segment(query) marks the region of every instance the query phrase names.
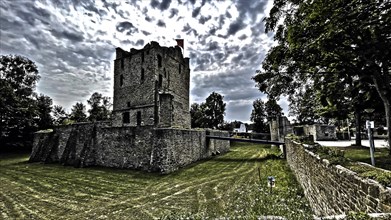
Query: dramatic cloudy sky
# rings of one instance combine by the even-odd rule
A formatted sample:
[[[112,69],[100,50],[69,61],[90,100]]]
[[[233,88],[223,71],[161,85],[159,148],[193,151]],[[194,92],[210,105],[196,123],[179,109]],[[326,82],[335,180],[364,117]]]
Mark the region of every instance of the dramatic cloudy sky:
[[[41,93],[48,95],[54,100],[54,104],[60,104],[69,111],[74,102],[85,102],[95,90],[111,97],[113,93],[113,63],[116,46],[128,50],[132,48],[141,48],[150,41],[157,41],[164,46],[174,46],[176,37],[185,39],[184,55],[191,58],[191,102],[202,102],[211,92],[215,91],[223,95],[227,105],[226,120],[234,120],[249,121],[253,101],[258,97],[266,101],[266,96],[258,91],[251,78],[259,67],[266,53],[273,43],[273,34],[265,34],[262,20],[271,8],[273,0],[238,0],[234,1],[190,0],[145,0],[139,1],[128,0],[0,0],[0,54],[17,54],[25,56],[37,63],[41,77],[37,89]],[[286,111],[286,101],[279,101]]]

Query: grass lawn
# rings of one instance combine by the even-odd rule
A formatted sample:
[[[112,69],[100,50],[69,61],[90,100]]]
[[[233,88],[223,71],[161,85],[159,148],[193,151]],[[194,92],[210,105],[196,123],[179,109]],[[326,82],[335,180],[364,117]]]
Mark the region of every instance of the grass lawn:
[[[367,166],[360,164],[354,162],[363,162],[368,164],[372,164],[371,163],[369,148],[348,147],[346,148],[330,147],[336,152],[343,151],[343,157],[349,160],[343,161],[342,165],[348,168],[357,173],[361,177],[373,179],[384,185],[384,186],[391,187],[391,157],[389,156],[388,149],[382,148],[377,148],[374,155],[376,168],[374,168],[371,166]],[[385,171],[377,168],[381,168],[390,171]],[[340,161],[340,158],[337,158],[337,161]]]
[[[370,152],[369,148],[363,147],[351,147],[341,148],[335,147],[334,149],[344,150],[344,156],[349,159],[353,161],[365,162],[366,163],[371,164],[370,153]],[[389,150],[385,148],[376,148],[374,157],[375,159],[375,163],[376,167],[377,167],[391,171],[391,156],[389,156]]]
[[[242,217],[250,219],[266,215],[284,216],[290,219],[310,219],[312,214],[302,190],[288,167],[286,161],[275,157],[280,153],[266,146],[247,144],[236,144],[231,148],[231,152],[209,160],[200,162],[172,174],[164,175],[128,170],[101,168],[76,168],[53,164],[27,163],[28,155],[0,155],[0,219],[151,219],[155,218],[172,219],[191,217],[195,219],[221,217]],[[267,176],[276,176],[276,186],[271,194],[267,185]],[[261,182],[259,178],[258,167],[260,170]]]

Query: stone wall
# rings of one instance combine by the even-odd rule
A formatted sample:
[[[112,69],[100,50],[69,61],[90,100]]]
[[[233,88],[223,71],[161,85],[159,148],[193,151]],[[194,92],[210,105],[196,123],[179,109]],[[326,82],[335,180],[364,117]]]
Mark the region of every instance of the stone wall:
[[[279,117],[272,119],[269,124],[271,139],[271,141],[284,141],[286,135],[292,133],[293,133],[293,129],[287,117],[283,116],[279,116]]]
[[[391,212],[391,188],[384,187],[375,181],[361,178],[353,172],[339,165],[330,165],[328,161],[320,158],[312,152],[305,149],[302,145],[287,138],[286,143],[287,161],[299,182],[302,186],[309,202],[316,215],[323,216],[343,214],[352,211],[358,211],[370,213],[385,212]]]
[[[219,140],[206,140],[207,133],[216,136],[228,136],[228,132],[184,129],[162,128],[153,128],[152,126],[134,127],[111,127],[109,123],[84,123],[72,125],[56,127],[53,132],[40,133],[36,133],[34,140],[33,150],[30,158],[30,162],[60,163],[77,167],[96,166],[137,169],[148,171],[153,171],[163,173],[169,173],[201,159],[209,158],[212,156],[229,151],[229,141]]]

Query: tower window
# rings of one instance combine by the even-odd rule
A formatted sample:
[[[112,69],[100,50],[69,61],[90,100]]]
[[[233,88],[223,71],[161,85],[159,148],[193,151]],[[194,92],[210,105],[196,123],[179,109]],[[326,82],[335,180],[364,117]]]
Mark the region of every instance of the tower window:
[[[162,67],[162,57],[159,55],[157,55],[158,61],[158,67]]]
[[[141,57],[142,55],[142,62],[144,62],[144,53],[143,51]]]
[[[141,124],[141,111],[137,111],[137,126],[140,126]]]
[[[162,75],[160,73],[159,76],[159,78],[158,85],[160,89],[162,87],[163,79]]]
[[[121,62],[121,69],[124,69],[124,59],[122,57]]]
[[[123,86],[124,78],[122,74],[120,76],[120,86]]]
[[[181,74],[181,64],[179,64],[179,74]]]
[[[127,107],[130,107],[130,102],[127,102]]]
[[[144,68],[142,68],[141,71],[141,76],[140,83],[143,83],[144,81],[145,75],[144,77],[145,73]]]
[[[130,113],[128,112],[124,112],[123,115],[123,123],[130,123]]]

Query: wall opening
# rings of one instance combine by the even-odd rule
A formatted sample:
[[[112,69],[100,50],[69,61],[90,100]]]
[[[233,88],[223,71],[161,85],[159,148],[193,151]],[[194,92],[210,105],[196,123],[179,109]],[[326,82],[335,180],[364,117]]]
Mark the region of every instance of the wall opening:
[[[164,77],[167,78],[167,75],[165,67],[164,70]]]
[[[141,124],[141,111],[137,111],[137,116],[136,120],[137,122],[137,126],[140,126]]]
[[[144,82],[145,74],[144,68],[141,69],[141,74],[140,83],[143,83]]]
[[[121,62],[121,69],[124,69],[124,59],[122,57]]]
[[[127,107],[130,107],[130,102],[127,102]]]
[[[123,115],[123,123],[130,123],[130,113],[128,112],[124,112]]]
[[[181,64],[179,64],[179,74],[181,74]]]
[[[160,73],[159,75],[159,79],[158,84],[159,88],[161,88],[163,83],[163,77]]]
[[[142,52],[141,56],[142,60],[142,64],[143,63],[145,59],[144,58],[144,52]]]
[[[158,61],[158,67],[162,67],[162,57],[159,55],[157,55]]]
[[[121,73],[120,78],[120,86],[123,86],[124,81],[124,77]]]

